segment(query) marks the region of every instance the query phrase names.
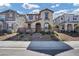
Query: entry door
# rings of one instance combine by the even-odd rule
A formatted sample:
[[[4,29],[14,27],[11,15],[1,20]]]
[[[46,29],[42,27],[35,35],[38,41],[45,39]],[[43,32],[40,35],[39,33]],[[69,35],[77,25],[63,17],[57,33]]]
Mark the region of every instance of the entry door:
[[[40,23],[36,23],[36,32],[40,32],[41,30],[41,24]]]

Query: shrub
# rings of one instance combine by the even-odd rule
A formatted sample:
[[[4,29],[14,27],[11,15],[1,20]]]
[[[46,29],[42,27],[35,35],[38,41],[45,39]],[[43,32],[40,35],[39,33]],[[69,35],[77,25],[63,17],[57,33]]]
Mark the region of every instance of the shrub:
[[[43,31],[39,32],[43,35],[47,34]]]
[[[39,32],[43,35],[48,34],[50,35],[52,33],[50,31],[46,32],[44,31]]]
[[[7,30],[7,34],[12,34],[12,31],[11,30]]]
[[[2,33],[7,33],[8,31],[4,29],[3,28]]]
[[[0,30],[0,36],[3,35],[5,34],[1,31],[3,30]]]

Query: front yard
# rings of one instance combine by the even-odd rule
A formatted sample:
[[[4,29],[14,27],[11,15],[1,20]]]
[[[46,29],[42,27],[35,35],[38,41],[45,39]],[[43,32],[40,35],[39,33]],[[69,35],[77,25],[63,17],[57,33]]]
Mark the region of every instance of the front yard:
[[[1,35],[0,37],[0,41],[8,41],[6,40],[11,41],[34,41],[32,40],[37,41],[78,41],[79,39],[79,34],[77,33],[61,33],[54,31],[55,32],[51,32],[45,33],[47,32],[34,33],[31,34],[27,33],[29,34],[26,33],[22,34],[24,33],[20,34],[16,33]]]
[[[62,41],[79,41],[79,34],[77,33],[72,32],[70,33],[58,33],[59,39]]]
[[[56,37],[57,35],[58,34],[51,32],[53,33],[47,32],[41,32],[39,33],[36,32],[32,33],[21,33],[14,36],[10,37],[5,40],[5,41],[9,40],[7,41],[58,41],[60,40]]]

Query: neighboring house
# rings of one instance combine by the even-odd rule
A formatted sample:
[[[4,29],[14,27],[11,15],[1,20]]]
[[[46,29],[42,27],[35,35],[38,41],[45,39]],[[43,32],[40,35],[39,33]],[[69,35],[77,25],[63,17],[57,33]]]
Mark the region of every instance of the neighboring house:
[[[4,17],[4,29],[7,30],[13,30],[11,31],[16,32],[18,28],[18,27],[22,26],[20,27],[24,26],[22,25],[25,20],[23,22],[23,17],[19,15],[21,14],[19,14],[15,11],[10,9],[5,11],[4,11],[0,13],[1,18],[3,15]],[[20,23],[19,24],[19,22],[20,22]]]
[[[5,17],[4,16],[0,16],[0,30],[1,32],[4,28],[5,22],[4,23]]]
[[[57,17],[58,18],[54,19],[54,24],[59,27],[59,30],[64,31],[70,31],[68,32],[73,31],[79,31],[79,26],[78,28],[79,24],[79,15],[71,14],[66,14],[66,13],[62,15]]]
[[[0,31],[3,30],[3,21],[0,21]]]

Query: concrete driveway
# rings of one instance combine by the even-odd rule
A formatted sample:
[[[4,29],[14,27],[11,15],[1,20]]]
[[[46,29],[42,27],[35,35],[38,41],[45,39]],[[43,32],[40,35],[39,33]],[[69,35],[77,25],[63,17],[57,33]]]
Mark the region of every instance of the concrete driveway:
[[[60,56],[58,55],[63,56],[65,55],[64,53],[66,52],[67,53],[65,54],[69,56],[72,55],[76,56],[74,55],[79,55],[78,51],[77,53],[78,50],[75,49],[79,49],[79,41],[0,41],[0,55],[3,56]]]

